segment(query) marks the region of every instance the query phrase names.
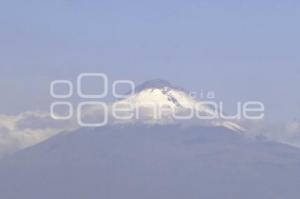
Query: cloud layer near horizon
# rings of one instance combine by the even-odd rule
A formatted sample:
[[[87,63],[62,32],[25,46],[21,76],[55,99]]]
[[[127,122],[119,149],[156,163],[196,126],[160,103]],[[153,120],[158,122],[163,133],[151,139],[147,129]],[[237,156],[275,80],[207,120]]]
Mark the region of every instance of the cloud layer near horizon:
[[[71,131],[78,128],[74,120],[65,121],[53,120],[48,113],[34,112],[27,112],[14,116],[0,115],[0,158],[6,155],[33,145],[43,141],[63,131]],[[259,137],[261,136],[268,140],[274,141],[300,147],[300,122],[276,123],[271,124],[264,121],[258,121],[254,122],[247,122],[240,124],[247,129],[246,134],[252,137]],[[95,117],[95,114],[91,114]]]
[[[38,112],[26,112],[20,114],[16,116],[0,115],[0,158],[6,155],[16,151],[38,143],[45,140],[58,133],[62,131],[66,131],[74,129],[74,124],[70,121],[56,121],[51,118],[49,114]]]

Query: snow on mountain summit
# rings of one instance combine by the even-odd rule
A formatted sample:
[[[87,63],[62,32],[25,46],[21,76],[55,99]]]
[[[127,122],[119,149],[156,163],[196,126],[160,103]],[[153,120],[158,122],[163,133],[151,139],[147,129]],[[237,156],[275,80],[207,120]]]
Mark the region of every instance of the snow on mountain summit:
[[[179,87],[173,85],[167,81],[160,79],[154,79],[141,84],[136,87],[134,94],[133,94],[122,100],[117,101],[113,104],[129,104],[142,112],[139,118],[133,121],[132,120],[129,122],[143,122],[158,123],[162,124],[169,123],[178,122],[177,118],[185,118],[183,119],[178,119],[182,122],[187,123],[193,121],[195,123],[216,126],[220,126],[228,128],[232,130],[243,131],[242,127],[236,123],[229,121],[225,121],[221,119],[204,120],[200,121],[200,120],[195,121],[195,117],[188,120],[189,115],[193,112],[193,116],[195,116],[197,112],[202,116],[212,117],[216,115],[217,110],[214,110],[214,108],[198,100],[194,97],[190,95],[188,91]],[[174,120],[174,115],[178,117]]]
[[[163,105],[168,106],[173,109],[187,107],[189,107],[194,104],[194,100],[187,92],[180,88],[176,87],[172,85],[168,82],[163,80],[157,79],[156,80],[152,80],[144,83],[139,86],[136,87],[135,92],[134,94],[130,96],[126,99],[123,100],[125,101],[130,102],[136,105],[143,105],[155,104],[163,106]]]

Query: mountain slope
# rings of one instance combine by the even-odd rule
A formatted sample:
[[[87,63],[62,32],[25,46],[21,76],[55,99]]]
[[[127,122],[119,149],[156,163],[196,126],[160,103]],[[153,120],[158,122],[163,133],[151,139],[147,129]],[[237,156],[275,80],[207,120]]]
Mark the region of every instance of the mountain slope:
[[[92,129],[81,129],[73,133],[63,133],[45,142],[25,150],[3,160],[0,164],[0,188],[1,198],[44,199],[80,199],[84,198],[131,199],[150,199],[154,198],[169,199],[183,199],[215,198],[230,199],[234,198],[253,199],[284,198],[297,199],[300,193],[300,150],[283,145],[248,139],[230,130],[223,128],[201,127],[192,127],[184,128],[176,125],[152,126],[137,125],[135,126],[117,126]]]

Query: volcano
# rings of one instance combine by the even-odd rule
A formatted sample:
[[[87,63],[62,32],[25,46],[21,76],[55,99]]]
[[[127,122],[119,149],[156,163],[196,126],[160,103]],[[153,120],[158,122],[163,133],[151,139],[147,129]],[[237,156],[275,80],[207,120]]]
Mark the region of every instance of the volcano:
[[[0,163],[0,197],[6,199],[84,199],[92,199],[96,198],[107,199],[180,199],[184,198],[193,199],[205,198],[220,199],[231,199],[235,198],[252,199],[268,199],[279,198],[298,199],[300,194],[300,149],[262,139],[248,138],[236,128],[228,128],[222,120],[219,126],[214,122],[208,125],[185,125],[175,122],[154,122],[150,125],[142,119],[125,124],[116,123],[98,128],[81,128],[73,132],[63,132],[47,140],[2,159]],[[189,106],[198,101],[190,96],[184,90],[176,88],[165,82],[154,81],[154,85],[149,82],[137,88],[136,92],[127,98],[114,103],[125,101],[134,104],[141,104],[154,103],[167,104],[172,107],[169,111],[176,111]],[[203,105],[201,111],[210,114],[211,108]],[[239,126],[235,122],[231,124]],[[154,117],[153,121],[157,121]]]

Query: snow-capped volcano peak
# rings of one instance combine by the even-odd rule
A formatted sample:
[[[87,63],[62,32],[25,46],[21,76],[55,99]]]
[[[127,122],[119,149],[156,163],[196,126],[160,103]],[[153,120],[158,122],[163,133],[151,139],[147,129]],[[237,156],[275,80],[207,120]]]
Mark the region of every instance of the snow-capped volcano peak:
[[[204,116],[212,118],[216,115],[217,111],[210,106],[200,101],[193,97],[185,90],[181,88],[174,86],[167,81],[159,79],[155,79],[146,82],[140,85],[135,88],[135,93],[131,95],[127,98],[116,102],[115,104],[119,103],[122,104],[129,104],[135,108],[138,112],[139,117],[134,120],[129,122],[140,122],[161,123],[159,124],[178,122],[178,117],[182,118],[184,117],[186,119],[179,119],[179,122],[185,121],[185,123],[193,121],[194,124],[197,113],[202,116]],[[235,130],[242,131],[240,130],[244,129],[237,124],[229,121],[225,121],[221,119],[216,118],[209,120],[197,120],[196,123],[217,126],[221,126]],[[193,117],[191,119],[187,119],[192,113]]]
[[[185,90],[179,87],[173,85],[167,81],[160,79],[154,79],[143,83],[139,85],[135,88],[135,92],[127,98],[120,101],[133,104],[135,106],[143,106],[156,105],[160,107],[164,106],[169,107],[172,111],[176,111],[183,108],[192,108],[197,101]]]

